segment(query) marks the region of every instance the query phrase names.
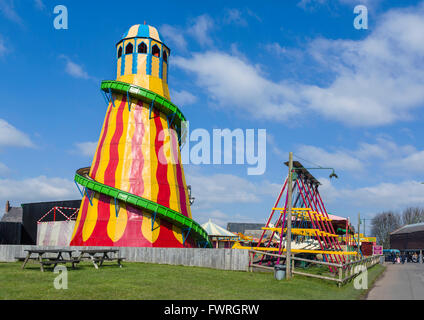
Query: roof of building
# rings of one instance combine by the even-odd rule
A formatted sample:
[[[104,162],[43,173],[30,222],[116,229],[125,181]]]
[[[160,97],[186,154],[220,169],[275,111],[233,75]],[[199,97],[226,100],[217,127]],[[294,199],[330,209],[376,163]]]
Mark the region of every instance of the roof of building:
[[[21,207],[11,207],[9,211],[4,213],[3,218],[2,216],[1,222],[22,222],[23,214],[23,208]]]
[[[424,231],[424,222],[420,223],[419,223],[402,226],[402,227],[390,233],[392,234],[396,234],[411,233],[420,231]]]
[[[216,224],[211,221],[211,219],[209,219],[209,221],[201,226],[207,232],[209,236],[224,236],[233,237],[237,235],[231,232],[230,232]]]
[[[135,38],[150,38],[160,42],[163,42],[161,37],[158,31],[155,27],[148,25],[142,24],[138,24],[131,27],[123,34],[122,39]]]
[[[246,230],[249,230],[260,229],[266,225],[263,223],[242,223],[232,222],[228,222],[227,226],[227,230],[234,233],[242,233],[244,234]]]
[[[344,221],[348,219],[344,217],[342,217],[328,213],[329,218],[334,221]]]

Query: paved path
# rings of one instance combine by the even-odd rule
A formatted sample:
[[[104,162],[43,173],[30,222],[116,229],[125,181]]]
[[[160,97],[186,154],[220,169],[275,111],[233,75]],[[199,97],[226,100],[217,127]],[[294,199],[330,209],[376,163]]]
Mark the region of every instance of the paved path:
[[[368,294],[366,300],[424,300],[424,264],[414,263],[397,264],[385,263],[387,268],[384,274],[375,284]]]

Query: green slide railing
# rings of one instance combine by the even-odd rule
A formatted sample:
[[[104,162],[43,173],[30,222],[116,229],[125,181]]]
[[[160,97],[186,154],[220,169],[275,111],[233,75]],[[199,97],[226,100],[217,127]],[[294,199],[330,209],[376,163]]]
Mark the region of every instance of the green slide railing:
[[[151,91],[136,85],[131,84],[119,81],[109,80],[104,80],[101,84],[101,88],[105,93],[112,92],[124,95],[124,96],[128,95],[130,98],[134,98],[150,104],[154,108],[155,108],[166,115],[167,119],[170,119],[176,130],[180,141],[181,137],[182,123],[186,122],[186,118],[176,105],[171,102],[160,95]]]
[[[100,193],[140,208],[144,209],[154,214],[155,213],[161,218],[166,220],[179,227],[188,231],[196,241],[206,243],[207,247],[212,247],[209,241],[207,232],[195,221],[183,215],[178,212],[156,203],[152,201],[135,195],[109,186],[99,183],[88,176],[90,168],[82,168],[77,171],[75,175],[75,181],[86,188]]]

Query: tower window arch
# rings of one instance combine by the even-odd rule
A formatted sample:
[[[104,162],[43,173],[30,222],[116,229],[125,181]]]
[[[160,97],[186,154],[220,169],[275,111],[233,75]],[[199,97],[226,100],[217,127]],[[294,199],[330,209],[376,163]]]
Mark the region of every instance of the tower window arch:
[[[167,50],[164,50],[163,55],[163,60],[166,62],[168,62],[168,55],[166,51]]]
[[[126,46],[125,53],[125,54],[129,54],[133,53],[133,47],[132,43],[130,43]]]
[[[160,51],[159,47],[155,44],[152,48],[152,55],[156,57],[160,57]]]
[[[147,52],[147,46],[143,41],[138,47],[138,53],[142,53],[146,54]]]
[[[119,59],[122,55],[122,46],[120,46],[118,50],[118,57]]]

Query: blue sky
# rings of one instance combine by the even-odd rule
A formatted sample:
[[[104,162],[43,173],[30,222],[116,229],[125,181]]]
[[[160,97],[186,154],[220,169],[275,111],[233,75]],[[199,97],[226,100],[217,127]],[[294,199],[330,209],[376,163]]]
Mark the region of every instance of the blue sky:
[[[23,202],[78,198],[79,194],[73,182],[74,170],[90,165],[105,113],[105,103],[99,89],[101,80],[115,78],[115,44],[131,25],[145,22],[156,27],[171,50],[169,77],[171,98],[181,109],[190,122],[191,129],[203,128],[211,132],[215,128],[267,129],[267,160],[265,174],[249,177],[245,165],[185,165],[186,179],[193,187],[195,203],[192,209],[194,218],[203,224],[209,217],[223,226],[230,221],[262,222],[267,218],[288,168],[283,165],[290,151],[307,166],[335,167],[339,180],[327,180],[330,172],[318,170],[313,172],[322,182],[321,190],[329,212],[355,219],[358,212],[368,218],[384,210],[401,210],[408,205],[424,205],[424,143],[421,139],[424,101],[424,1],[398,1],[314,0],[272,1],[166,1],[154,2],[124,1],[115,4],[96,1],[0,0],[0,92],[2,96],[0,118],[0,204],[10,199],[15,206]],[[58,4],[66,5],[69,15],[69,30],[55,30],[53,8]],[[355,30],[353,7],[362,3],[368,7],[368,30]]]

